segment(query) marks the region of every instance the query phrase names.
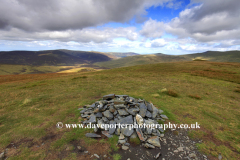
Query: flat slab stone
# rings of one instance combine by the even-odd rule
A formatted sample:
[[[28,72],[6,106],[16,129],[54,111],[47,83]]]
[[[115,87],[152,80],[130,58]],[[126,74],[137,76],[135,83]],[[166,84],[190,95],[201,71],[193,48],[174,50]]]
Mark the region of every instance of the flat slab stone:
[[[97,122],[96,120],[96,116],[95,115],[91,115],[89,121],[88,119],[87,123],[92,123],[93,124]]]
[[[139,112],[139,108],[135,107],[137,108],[133,108],[127,109],[127,112],[134,116]]]
[[[94,115],[98,118],[101,118],[103,116],[101,112],[98,112]]]
[[[108,133],[110,132],[106,131],[102,131],[102,134],[109,138],[113,137],[114,136]]]
[[[148,110],[146,113],[146,117],[151,118],[152,116],[152,115]]]
[[[145,148],[149,148],[154,149],[156,147],[148,143],[145,143],[144,146]]]
[[[124,124],[133,124],[133,119],[132,115],[130,115],[124,118],[121,118],[120,121],[119,119],[117,123]]]
[[[156,118],[159,113],[158,109],[154,106],[152,105],[153,110],[152,117],[154,120]]]
[[[103,100],[114,99],[115,98],[115,94],[111,94],[103,96]]]
[[[84,135],[87,137],[94,138],[100,138],[102,136],[94,133],[88,133]]]
[[[143,103],[141,103],[139,107],[140,111],[139,114],[143,117],[147,116],[146,115],[147,108],[145,104]]]
[[[123,145],[122,148],[124,150],[128,150],[130,148],[127,146]]]
[[[145,141],[147,139],[145,139],[141,129],[140,128],[136,128],[136,131],[138,136],[141,141]]]
[[[109,134],[114,134],[115,130],[116,130],[115,126],[113,127],[111,127],[111,125],[115,125],[116,123],[116,121],[110,121]]]
[[[148,111],[153,112],[152,106],[149,102],[147,105],[147,107]]]
[[[150,138],[146,141],[149,143],[157,147],[161,147],[160,143],[159,138],[158,136],[154,136]]]
[[[129,126],[126,128],[121,128],[121,133],[126,136],[129,137],[133,134],[134,130],[132,127],[131,130]]]
[[[119,115],[124,116],[129,115],[129,113],[124,109],[119,109],[118,111]]]
[[[125,104],[127,102],[119,100],[114,100],[114,105],[123,104]]]
[[[169,118],[165,115],[161,114],[161,116],[160,114],[161,118],[167,119]]]
[[[102,112],[104,116],[110,120],[113,119],[113,114],[108,110],[104,111],[106,112]]]
[[[115,105],[113,106],[117,109],[125,109],[127,107],[123,104],[118,104],[120,105]]]

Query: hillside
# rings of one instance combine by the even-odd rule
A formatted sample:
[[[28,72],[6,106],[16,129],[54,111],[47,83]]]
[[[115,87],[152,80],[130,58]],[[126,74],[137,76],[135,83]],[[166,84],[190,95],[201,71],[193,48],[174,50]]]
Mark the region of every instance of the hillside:
[[[183,57],[192,59],[197,58],[199,58],[197,57],[204,59],[209,60],[207,61],[222,62],[240,62],[240,51],[227,51],[223,52],[217,51],[207,51],[207,52],[191,54],[185,55],[180,56]]]
[[[159,53],[157,54],[144,55],[140,55],[122,58],[121,59],[113,60],[105,62],[99,62],[94,64],[102,67],[104,67],[102,66],[109,68],[116,68],[144,64],[164,63],[167,62],[174,62],[191,61],[196,58],[203,59],[210,61],[217,62],[240,62],[240,51],[228,51],[224,52],[212,51],[206,51],[208,52],[183,55],[174,56],[172,55],[167,55]]]
[[[109,68],[115,68],[131,66],[145,64],[163,63],[166,62],[175,62],[186,61],[190,61],[191,59],[187,57],[176,56],[160,54],[159,52],[159,54],[141,55],[132,56],[128,57],[120,58],[122,59],[113,60],[106,62],[101,62],[95,63],[95,65],[103,67],[103,66]]]
[[[221,153],[223,159],[231,159],[236,160],[240,159],[240,148],[239,143],[240,125],[240,110],[239,106],[240,100],[240,63],[231,63],[205,62],[185,62],[163,63],[143,65],[105,70],[97,72],[62,74],[53,73],[45,74],[10,75],[4,76],[0,76],[0,102],[0,152],[3,152],[7,148],[6,156],[10,159],[54,159],[91,159],[92,154],[97,154],[103,159],[104,154],[109,159],[113,159],[114,155],[118,154],[123,156],[127,153],[116,145],[118,141],[118,136],[108,138],[103,135],[97,139],[88,138],[84,134],[95,131],[87,128],[83,129],[76,128],[72,129],[63,128],[61,129],[56,128],[56,123],[61,122],[64,124],[81,124],[85,119],[81,118],[79,108],[97,101],[103,96],[111,93],[128,95],[132,97],[144,99],[149,102],[151,102],[159,109],[163,110],[170,120],[164,123],[191,124],[200,123],[200,129],[189,130],[187,138],[193,139],[196,143],[191,145],[196,146],[210,160],[218,159],[218,154]],[[130,150],[141,149],[141,152],[146,152],[143,147],[136,145],[139,141],[130,142]],[[171,147],[169,151],[167,144],[165,148],[161,141],[162,149],[162,157],[170,152],[174,153],[175,148]],[[174,135],[180,137],[179,132],[175,130]],[[139,155],[134,155],[135,159],[140,159]],[[177,143],[181,142],[185,146],[185,142],[179,140]],[[88,155],[83,152],[88,150]],[[203,140],[200,142],[195,140],[197,139]],[[149,152],[155,149],[148,149]],[[169,133],[167,130],[164,135]]]
[[[86,63],[89,64],[95,62],[107,61],[112,59],[105,55],[88,52],[77,51],[61,50],[49,50],[47,51],[18,51],[0,52],[0,64],[5,64],[26,65],[53,65],[58,66],[69,65],[82,64]]]

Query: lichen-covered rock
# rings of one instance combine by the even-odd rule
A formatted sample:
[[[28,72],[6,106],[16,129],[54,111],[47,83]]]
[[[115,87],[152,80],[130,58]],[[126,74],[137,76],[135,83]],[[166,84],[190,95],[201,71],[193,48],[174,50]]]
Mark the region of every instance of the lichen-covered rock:
[[[149,143],[157,147],[161,147],[160,143],[159,138],[158,136],[154,136],[150,138],[146,141]]]
[[[119,115],[124,116],[129,115],[129,113],[124,109],[119,109],[118,111]]]

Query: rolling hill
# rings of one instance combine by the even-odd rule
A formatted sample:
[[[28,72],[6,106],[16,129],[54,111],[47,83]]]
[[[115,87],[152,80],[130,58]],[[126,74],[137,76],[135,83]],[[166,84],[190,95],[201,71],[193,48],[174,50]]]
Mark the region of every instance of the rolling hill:
[[[194,59],[199,59],[217,62],[240,62],[240,51],[228,51],[224,52],[212,51],[206,51],[208,52],[183,55],[177,55],[179,56],[161,54],[161,53],[145,55],[141,55],[126,57],[120,59],[108,61],[106,62],[99,62],[94,64],[100,66],[102,67],[113,68],[115,68],[124,67],[137,65],[144,64],[165,63],[163,62],[174,62],[191,61]]]

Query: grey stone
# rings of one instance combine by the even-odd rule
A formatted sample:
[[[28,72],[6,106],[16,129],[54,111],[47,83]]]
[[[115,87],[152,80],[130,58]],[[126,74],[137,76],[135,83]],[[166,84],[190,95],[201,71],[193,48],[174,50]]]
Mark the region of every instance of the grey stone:
[[[128,146],[124,146],[123,144],[122,149],[124,150],[128,150],[130,148]]]
[[[148,111],[153,112],[152,105],[148,103],[147,106]]]
[[[190,158],[195,158],[196,156],[196,154],[192,153],[190,154],[189,155]]]
[[[118,104],[120,105],[115,105],[113,106],[117,109],[125,109],[127,107],[123,104]]]
[[[123,128],[121,128],[121,133],[128,137],[132,135],[134,131],[134,129],[128,126],[129,127]]]
[[[118,112],[117,111],[116,109],[114,113],[113,112],[114,116],[116,116]]]
[[[139,108],[135,107],[137,108],[133,108],[127,109],[127,112],[134,116],[139,112]]]
[[[101,118],[103,116],[101,112],[98,112],[94,115],[98,118]]]
[[[120,141],[121,140],[125,139],[124,135],[121,133],[119,137]]]
[[[137,135],[135,131],[130,137],[130,139],[134,139],[137,138]]]
[[[159,110],[159,114],[162,114],[164,111],[160,109]]]
[[[146,141],[149,143],[157,147],[161,147],[160,143],[159,138],[158,136],[154,136],[150,138]]]
[[[127,95],[117,95],[115,96],[120,98],[121,97],[126,98],[130,96]]]
[[[117,121],[110,121],[110,123],[109,134],[113,134],[115,132],[116,128],[115,126],[116,122]],[[111,126],[114,125],[114,127]]]
[[[152,133],[152,129],[151,128],[147,128],[146,131],[147,134],[151,135]]]
[[[80,111],[81,114],[87,111],[87,109],[84,109]]]
[[[145,117],[147,109],[146,105],[143,103],[141,103],[139,108],[140,110],[139,114],[143,117]]]
[[[82,119],[83,118],[86,118],[90,115],[81,114]]]
[[[2,152],[0,155],[0,160],[3,160],[5,156],[5,152]]]
[[[125,104],[127,102],[120,100],[114,100],[114,105]]]
[[[118,143],[121,144],[125,144],[126,142],[126,140],[124,139],[122,140],[118,140]]]
[[[89,151],[85,151],[83,152],[87,154],[88,152]]]
[[[124,124],[133,124],[133,119],[132,115],[130,115],[126,117],[119,120],[118,121],[117,123]]]
[[[161,153],[160,151],[155,157],[155,159],[158,159],[160,157]]]
[[[152,115],[148,110],[146,113],[146,117],[149,118],[153,117],[152,116]]]
[[[126,146],[130,146],[130,144],[128,143],[123,144]]]
[[[100,138],[102,136],[94,133],[88,133],[84,135],[87,137],[94,138]]]
[[[113,113],[115,112],[115,110],[114,106],[111,105],[109,108],[109,111]]]
[[[109,124],[109,122],[108,118],[104,117],[102,119],[105,124]]]
[[[159,115],[161,116],[161,118],[167,119],[169,118],[165,115],[161,115],[163,114]]]
[[[98,120],[97,124],[98,124],[101,129],[104,129],[104,123],[102,119]]]
[[[115,130],[115,134],[119,136],[121,132],[121,130],[122,129],[118,128]]]
[[[152,148],[152,149],[156,147],[148,143],[145,143],[144,146],[146,148]]]
[[[111,134],[110,135],[108,131],[102,131],[102,134],[109,138],[113,137]]]
[[[103,96],[103,100],[115,99],[113,98],[115,98],[115,94],[111,94]]]
[[[89,121],[88,119],[87,123],[92,123],[93,124],[97,122],[96,120],[96,116],[95,115],[91,115]]]
[[[97,132],[98,131],[98,127],[95,127],[94,130],[94,132]]]
[[[152,117],[154,119],[157,117],[158,113],[158,109],[156,107],[152,105],[153,110]]]
[[[104,112],[103,111],[103,115],[109,119],[109,120],[113,119],[113,114],[108,110]]]
[[[119,115],[124,116],[129,115],[129,113],[124,109],[119,109],[118,111]]]
[[[100,158],[97,154],[94,154],[95,157]]]

